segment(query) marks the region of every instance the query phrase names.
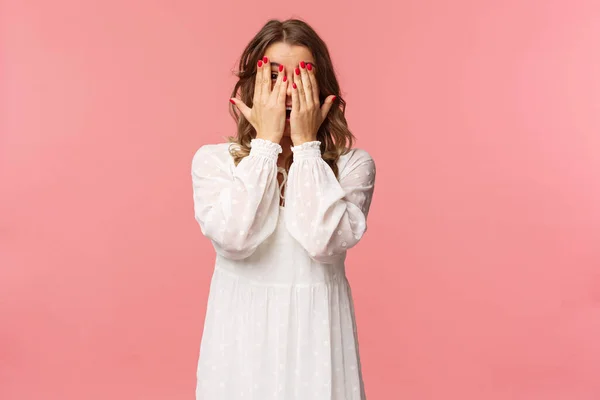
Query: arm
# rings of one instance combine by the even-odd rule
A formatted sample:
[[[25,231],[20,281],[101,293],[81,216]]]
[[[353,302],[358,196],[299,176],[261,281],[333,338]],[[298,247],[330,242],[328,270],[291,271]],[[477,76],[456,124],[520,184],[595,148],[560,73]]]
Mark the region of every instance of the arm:
[[[216,146],[202,146],[193,157],[191,173],[192,177],[195,218],[200,225],[202,233],[211,240],[217,253],[231,259],[238,260],[250,256],[263,241],[272,234],[276,227],[278,216],[279,198],[277,194],[277,170],[276,161],[282,147],[277,143],[262,139],[252,139],[250,154],[234,166],[226,149],[224,155],[222,147],[216,152]]]
[[[339,183],[330,167],[321,157],[319,140],[293,147],[294,161],[290,169],[286,197],[285,220],[286,226],[290,233],[308,252],[311,258],[321,263],[331,263],[341,254],[358,243],[367,228],[366,221],[372,198],[376,171],[374,161],[365,150],[354,149],[340,175]]]

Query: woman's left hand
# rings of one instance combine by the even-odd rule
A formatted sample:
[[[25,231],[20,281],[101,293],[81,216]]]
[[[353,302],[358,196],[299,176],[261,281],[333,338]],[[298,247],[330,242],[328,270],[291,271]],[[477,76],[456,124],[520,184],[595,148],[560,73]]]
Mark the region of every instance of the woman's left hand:
[[[336,98],[334,95],[328,96],[321,107],[319,96],[319,90],[313,65],[301,62],[299,67],[296,68],[293,74],[292,95],[292,109],[290,117],[290,132],[292,143],[296,146],[309,141],[315,141],[319,128],[327,116]]]

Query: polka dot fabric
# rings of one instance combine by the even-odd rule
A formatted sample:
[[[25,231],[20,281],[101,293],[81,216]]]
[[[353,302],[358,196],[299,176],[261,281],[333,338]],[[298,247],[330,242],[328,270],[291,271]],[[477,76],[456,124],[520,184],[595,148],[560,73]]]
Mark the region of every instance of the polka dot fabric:
[[[277,179],[277,156],[282,150],[280,145],[266,140],[252,139],[250,154],[235,167],[226,143],[202,146],[195,154],[192,163],[192,174],[195,216],[204,235],[212,241],[216,255],[197,369],[196,399],[325,400],[365,400],[351,288],[346,278],[344,262],[347,250],[356,244],[366,231],[366,220],[374,188],[375,165],[368,153],[355,148],[338,159],[339,181],[320,156],[319,141],[309,142],[292,148],[294,160],[285,183],[285,207],[279,206],[280,191]]]
[[[289,232],[307,251],[315,261],[327,263],[333,262],[358,242],[367,229],[366,220],[374,188],[375,172],[375,164],[367,152],[360,149],[354,149],[346,158],[340,171],[340,181],[337,180],[332,170],[321,157],[319,148],[320,142],[315,140],[292,148],[294,155],[294,162],[290,168],[287,192],[288,206],[284,211]]]

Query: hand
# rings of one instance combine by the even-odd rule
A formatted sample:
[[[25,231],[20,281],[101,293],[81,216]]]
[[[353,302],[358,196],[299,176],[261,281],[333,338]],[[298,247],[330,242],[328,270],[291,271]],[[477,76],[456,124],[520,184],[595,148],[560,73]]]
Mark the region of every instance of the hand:
[[[290,134],[292,142],[295,146],[310,141],[315,141],[319,128],[327,116],[337,96],[330,95],[326,98],[324,103],[321,107],[319,97],[319,90],[313,65],[301,62],[299,68],[296,68],[293,75],[294,80],[292,87],[292,111],[290,117]]]
[[[276,83],[272,90],[271,74],[272,74],[270,61],[266,57],[258,61],[253,101],[253,107],[249,108],[242,100],[235,98],[229,99],[250,123],[255,129],[257,134],[256,137],[279,143],[282,137],[285,128],[286,114],[286,101],[288,81],[284,71],[283,65],[280,66]]]

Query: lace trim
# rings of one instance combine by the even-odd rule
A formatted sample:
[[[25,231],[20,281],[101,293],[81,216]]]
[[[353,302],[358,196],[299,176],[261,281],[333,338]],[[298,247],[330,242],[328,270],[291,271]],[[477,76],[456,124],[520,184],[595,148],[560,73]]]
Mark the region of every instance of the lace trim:
[[[282,153],[282,148],[280,144],[264,139],[259,138],[251,139],[250,146],[251,147],[250,154],[253,155],[261,155],[276,159],[279,153]]]
[[[294,159],[302,158],[317,157],[321,157],[321,153],[320,148],[321,142],[317,140],[315,141],[306,142],[296,146],[292,146],[291,149],[294,154]]]

